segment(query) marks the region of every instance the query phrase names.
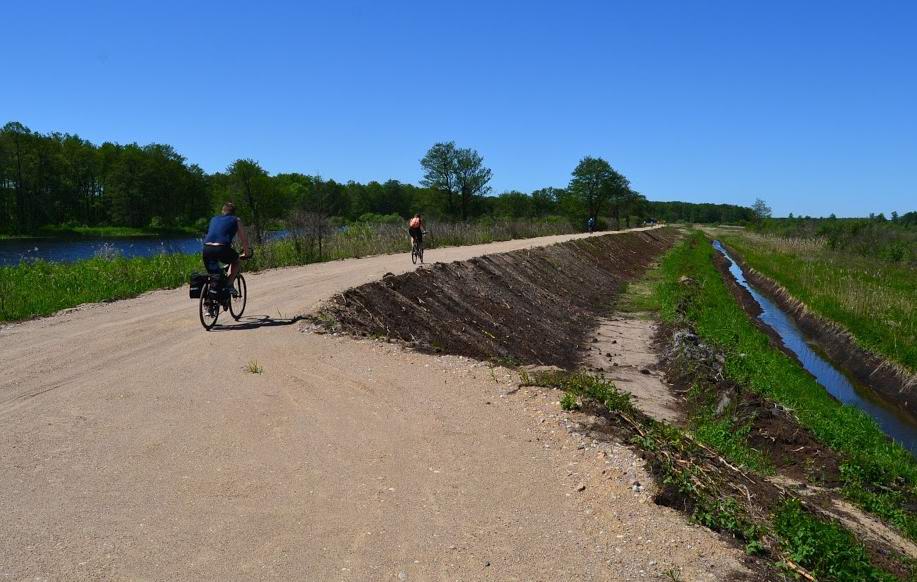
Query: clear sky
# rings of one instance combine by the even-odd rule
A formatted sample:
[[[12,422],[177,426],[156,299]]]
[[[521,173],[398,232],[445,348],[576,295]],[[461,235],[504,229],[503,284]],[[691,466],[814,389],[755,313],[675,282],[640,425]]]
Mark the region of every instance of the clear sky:
[[[575,164],[584,154],[604,157],[650,199],[749,203],[761,196],[780,216],[788,213],[844,216],[917,209],[917,1],[764,1],[581,2],[575,1],[403,2],[59,1],[30,0],[3,3],[1,123],[17,119],[34,130],[73,132],[94,142],[166,142],[209,172],[221,170],[238,157],[254,157],[271,172],[298,171],[343,180],[420,180],[419,160],[432,143],[449,139],[478,150],[494,173],[494,191],[565,185]]]

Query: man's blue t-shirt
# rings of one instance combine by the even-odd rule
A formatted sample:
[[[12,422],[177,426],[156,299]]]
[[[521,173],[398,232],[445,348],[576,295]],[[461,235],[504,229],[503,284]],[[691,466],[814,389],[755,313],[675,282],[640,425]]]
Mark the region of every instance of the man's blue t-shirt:
[[[203,241],[205,243],[216,243],[226,245],[230,245],[238,229],[238,218],[233,215],[223,215],[219,216],[215,216],[210,220],[208,231]]]

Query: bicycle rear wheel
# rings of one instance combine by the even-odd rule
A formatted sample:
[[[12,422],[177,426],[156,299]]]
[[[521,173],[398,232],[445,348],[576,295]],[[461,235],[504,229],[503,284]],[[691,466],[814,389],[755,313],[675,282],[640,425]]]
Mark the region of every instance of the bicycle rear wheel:
[[[201,323],[205,330],[209,331],[216,325],[220,310],[220,305],[210,297],[210,281],[203,285],[199,302],[199,315]]]
[[[237,322],[240,319],[244,312],[247,301],[247,286],[244,278],[240,273],[236,278],[233,286],[234,290],[238,292],[239,296],[231,296],[230,303],[229,309],[232,316]]]
[[[423,257],[424,247],[423,243],[419,243],[418,246],[417,253],[420,263],[423,264]]]

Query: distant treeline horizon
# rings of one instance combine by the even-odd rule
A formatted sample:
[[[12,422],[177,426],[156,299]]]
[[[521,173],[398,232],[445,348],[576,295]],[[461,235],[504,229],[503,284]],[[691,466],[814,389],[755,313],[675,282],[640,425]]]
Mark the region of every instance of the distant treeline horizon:
[[[176,228],[201,228],[225,200],[235,200],[245,218],[255,223],[259,231],[282,224],[292,212],[306,212],[345,222],[351,221],[405,218],[419,212],[431,218],[446,221],[465,221],[485,218],[515,220],[566,220],[579,229],[590,215],[596,217],[600,227],[633,225],[646,219],[675,222],[744,224],[757,219],[752,209],[741,205],[649,200],[630,189],[629,181],[600,158],[583,157],[567,188],[545,187],[529,193],[510,191],[490,196],[490,172],[475,149],[457,148],[453,142],[434,144],[420,162],[425,174],[420,186],[395,180],[345,183],[294,172],[270,174],[252,159],[236,159],[225,171],[209,174],[166,144],[120,144],[105,142],[98,146],[74,134],[33,132],[19,122],[9,122],[0,131],[0,235],[31,235],[46,227],[110,226],[157,230]]]

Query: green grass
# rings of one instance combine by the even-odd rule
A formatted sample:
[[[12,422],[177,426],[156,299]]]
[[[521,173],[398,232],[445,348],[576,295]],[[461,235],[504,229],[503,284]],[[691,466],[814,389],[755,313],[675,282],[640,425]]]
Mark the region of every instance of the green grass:
[[[129,298],[151,290],[176,287],[186,284],[191,273],[204,270],[199,255],[158,255],[144,258],[97,258],[70,263],[57,263],[41,261],[0,268],[0,321],[17,321],[50,314],[85,303]],[[255,258],[243,264],[246,272],[357,257],[409,251],[410,244],[406,230],[399,225],[363,223],[357,223],[324,239],[320,255],[314,242],[295,236],[256,247]],[[559,234],[569,231],[569,224],[548,222],[497,222],[469,224],[432,224],[429,248],[451,245],[479,244],[502,240]],[[109,230],[104,235],[126,234],[130,231]]]
[[[53,263],[42,261],[23,263],[14,267],[0,267],[0,321],[12,321],[48,314],[84,303],[128,298],[156,288],[173,288],[187,283],[190,272],[202,270],[200,256],[172,254],[145,258],[123,258],[109,259],[97,258],[71,263]]]
[[[774,519],[774,530],[780,536],[781,544],[791,560],[805,568],[819,579],[829,580],[870,581],[896,581],[897,577],[876,568],[870,563],[866,550],[859,544],[851,533],[838,524],[819,520],[804,510],[798,500],[789,500],[777,512]]]
[[[746,264],[781,284],[792,295],[818,315],[838,323],[848,330],[862,347],[884,356],[908,369],[912,373],[917,372],[917,271],[913,266],[832,250],[821,240],[768,237],[746,233],[724,235],[721,240],[739,252]]]
[[[761,452],[750,447],[746,440],[751,428],[751,425],[737,425],[729,416],[719,417],[715,416],[710,409],[695,415],[691,418],[690,425],[695,438],[716,450],[732,463],[764,473],[771,473],[772,469]]]
[[[808,427],[821,442],[841,453],[845,460],[842,469],[845,495],[860,506],[890,522],[912,540],[917,539],[917,518],[907,509],[908,499],[917,493],[917,463],[908,451],[888,440],[874,421],[858,409],[838,403],[809,375],[790,358],[770,345],[768,337],[756,328],[732,296],[712,262],[713,250],[708,239],[697,233],[666,256],[660,268],[663,281],[655,288],[663,319],[670,321],[688,320],[702,339],[722,351],[725,356],[725,372],[728,378],[789,408],[803,426]],[[695,282],[686,285],[678,281],[685,275]]]

